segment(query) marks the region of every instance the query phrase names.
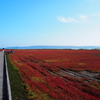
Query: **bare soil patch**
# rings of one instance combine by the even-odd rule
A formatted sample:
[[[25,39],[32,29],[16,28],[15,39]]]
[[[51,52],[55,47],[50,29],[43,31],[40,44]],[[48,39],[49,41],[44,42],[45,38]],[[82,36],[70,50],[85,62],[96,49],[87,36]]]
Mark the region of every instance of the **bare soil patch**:
[[[99,71],[98,73],[96,72],[82,71],[77,72],[70,70],[60,70],[60,72],[57,72],[58,75],[63,76],[68,76],[73,77],[78,79],[87,78],[90,80],[100,82],[100,80],[96,78],[96,77],[100,76],[100,75]]]

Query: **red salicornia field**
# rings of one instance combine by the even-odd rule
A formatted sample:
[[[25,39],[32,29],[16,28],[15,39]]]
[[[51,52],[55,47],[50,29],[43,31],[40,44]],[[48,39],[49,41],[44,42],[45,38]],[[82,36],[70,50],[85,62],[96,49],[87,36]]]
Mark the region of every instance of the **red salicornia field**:
[[[28,98],[32,100],[100,100],[100,51],[98,50],[14,50],[14,54],[9,54],[10,59],[14,65],[18,70],[20,74],[20,77],[23,83],[23,84],[27,91]]]

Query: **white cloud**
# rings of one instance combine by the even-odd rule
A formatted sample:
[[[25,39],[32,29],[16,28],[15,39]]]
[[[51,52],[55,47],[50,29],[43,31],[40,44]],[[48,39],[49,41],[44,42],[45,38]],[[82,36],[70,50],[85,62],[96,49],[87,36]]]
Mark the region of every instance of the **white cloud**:
[[[84,15],[79,15],[80,21],[82,23],[88,23],[88,16]]]
[[[88,17],[85,15],[79,15],[80,19],[82,20],[86,20]]]
[[[77,22],[79,21],[73,18],[69,17],[68,19],[73,22]]]
[[[63,17],[59,16],[58,19],[60,22],[69,23],[70,21]]]
[[[98,1],[96,0],[85,0],[88,1]]]
[[[73,23],[71,22],[78,23],[88,23],[88,16],[84,15],[79,15],[78,14],[77,19],[70,17],[67,18],[59,16],[60,17],[57,17],[60,22],[69,23]]]
[[[66,18],[59,16],[58,19],[60,22],[69,23],[73,22],[77,22],[78,21],[71,17]]]
[[[100,16],[100,13],[96,13],[98,14],[94,14],[93,16]]]

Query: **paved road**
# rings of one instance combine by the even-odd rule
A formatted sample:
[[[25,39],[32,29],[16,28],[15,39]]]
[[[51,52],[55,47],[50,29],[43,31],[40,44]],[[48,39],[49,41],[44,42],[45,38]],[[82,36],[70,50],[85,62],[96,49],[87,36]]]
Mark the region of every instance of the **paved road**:
[[[4,53],[2,52],[0,52],[0,100],[2,100],[3,96],[2,97],[3,93],[3,72],[4,60]]]

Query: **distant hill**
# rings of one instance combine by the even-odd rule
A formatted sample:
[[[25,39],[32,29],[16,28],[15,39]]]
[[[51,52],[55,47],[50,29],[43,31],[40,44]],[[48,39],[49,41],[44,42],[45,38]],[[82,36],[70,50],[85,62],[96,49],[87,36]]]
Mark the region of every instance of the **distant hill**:
[[[26,46],[24,47],[14,46],[12,47],[6,47],[6,49],[100,49],[100,46]]]

